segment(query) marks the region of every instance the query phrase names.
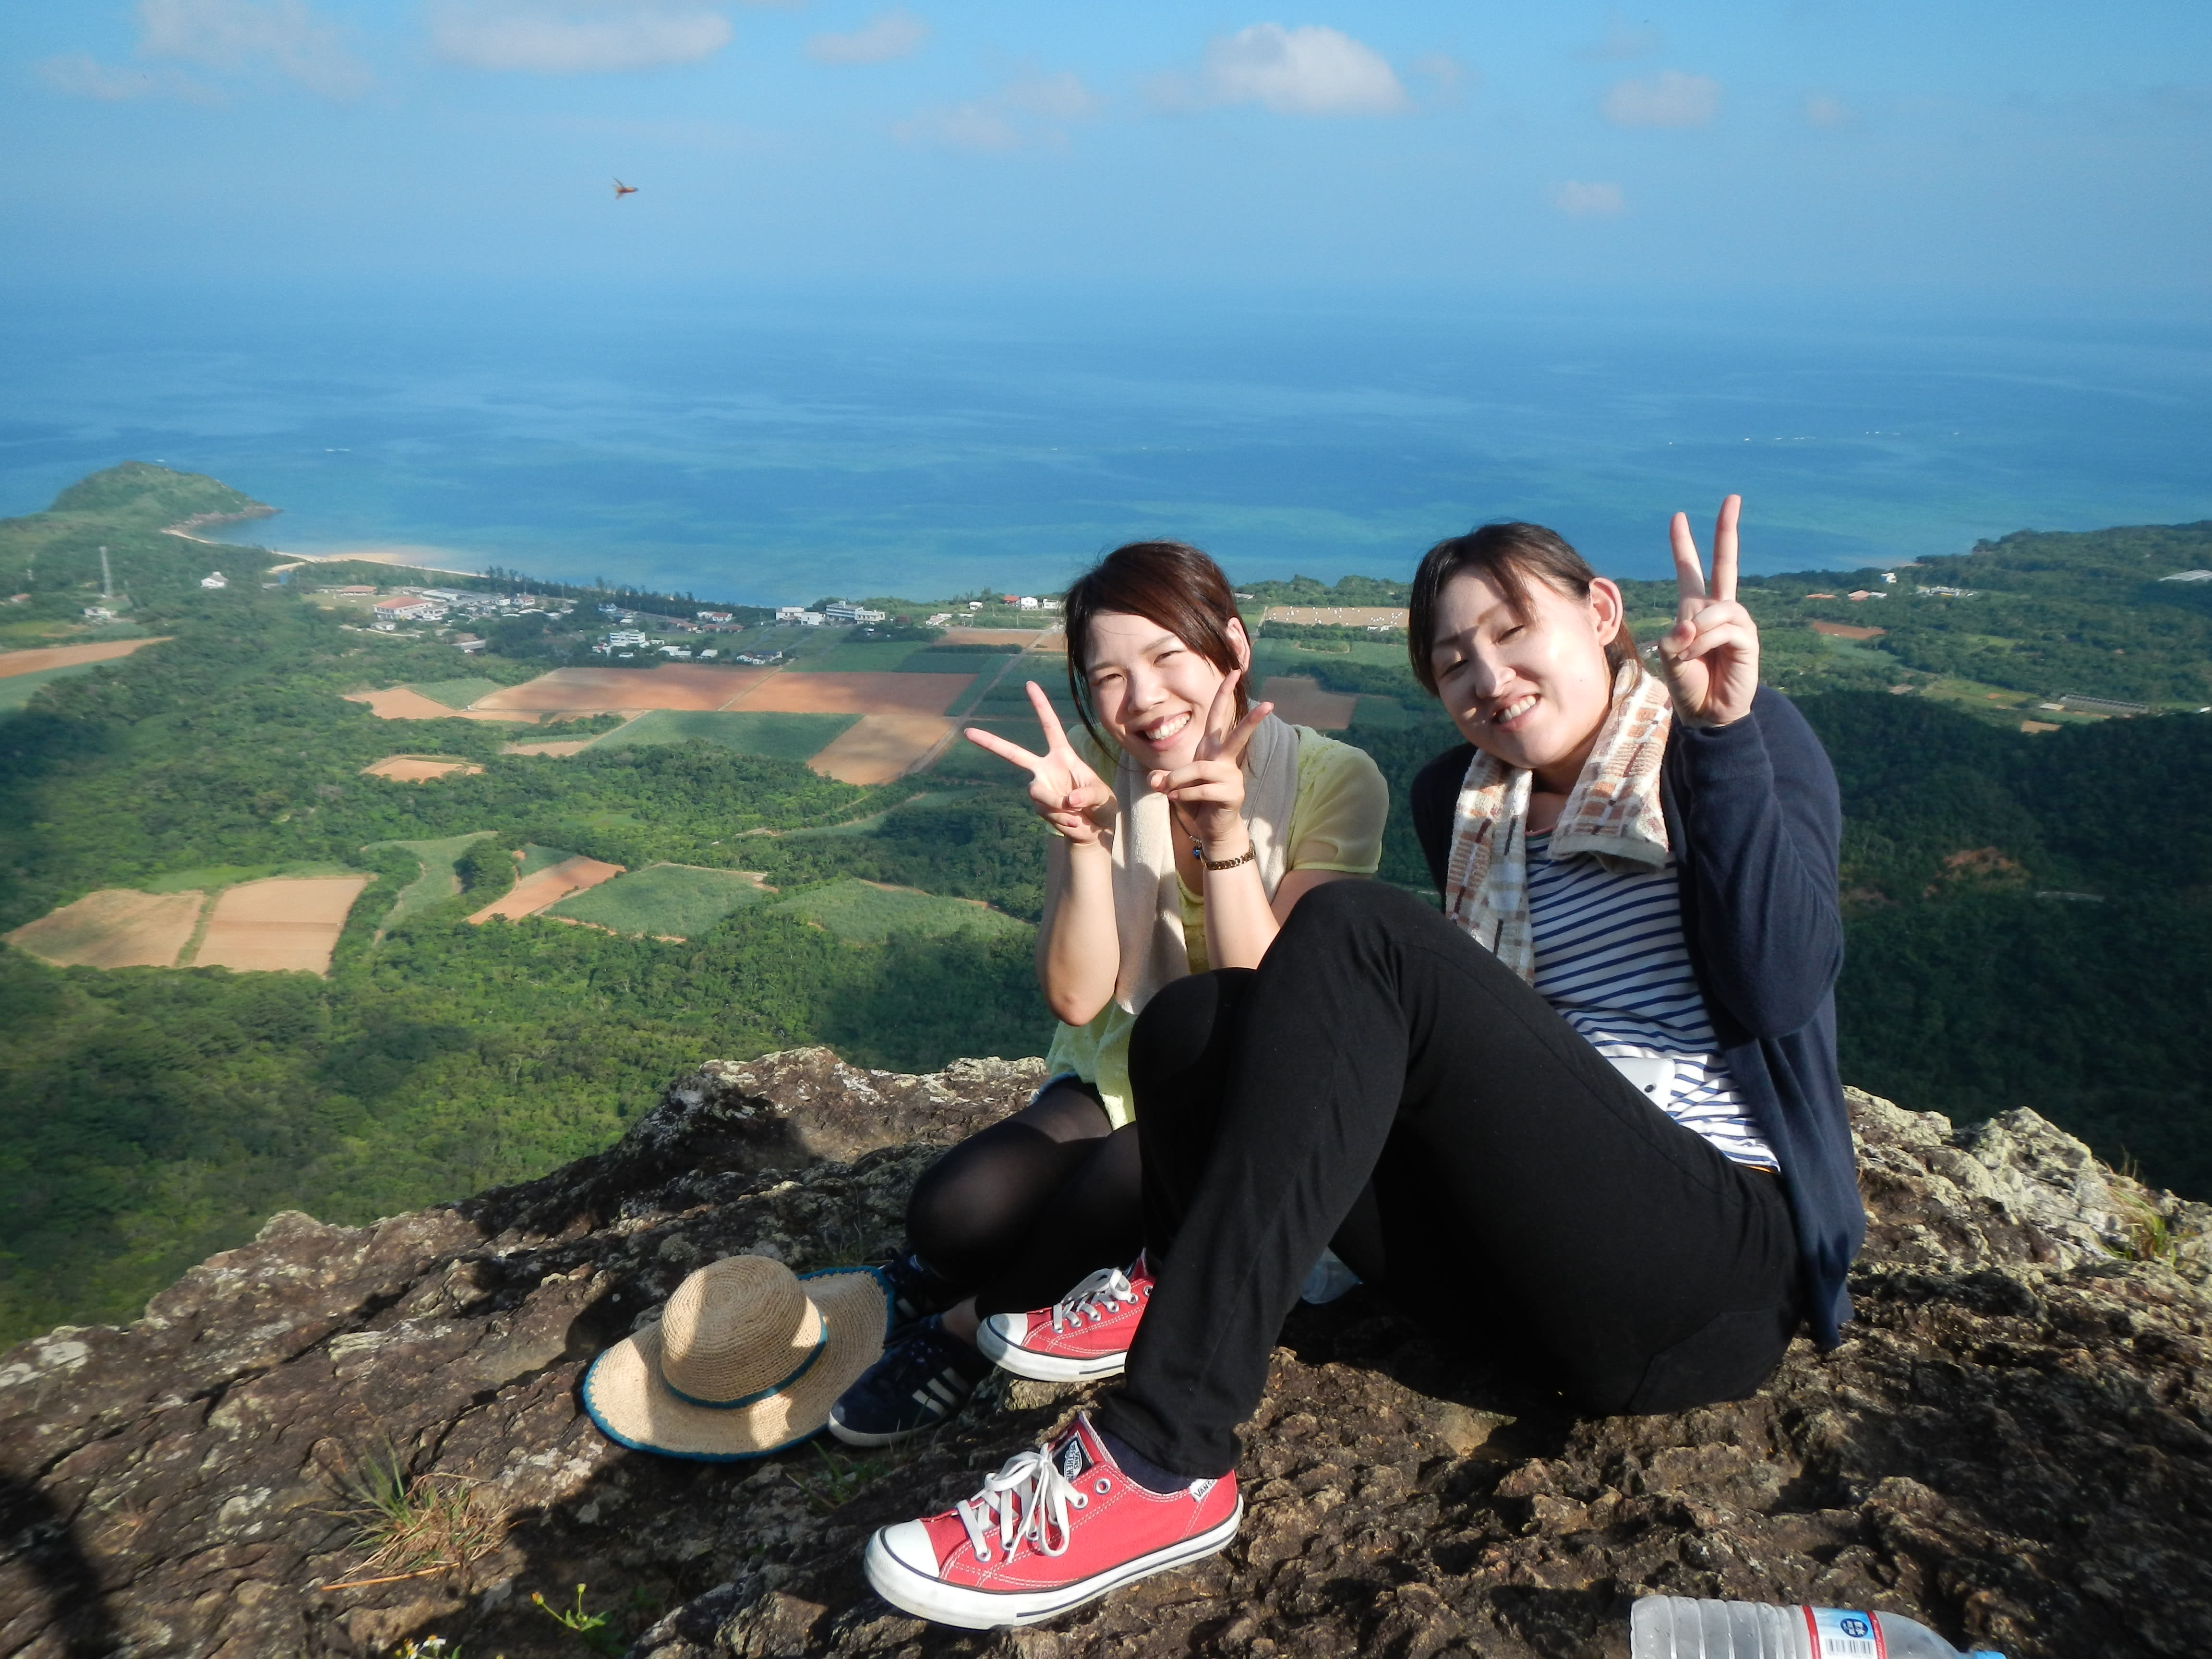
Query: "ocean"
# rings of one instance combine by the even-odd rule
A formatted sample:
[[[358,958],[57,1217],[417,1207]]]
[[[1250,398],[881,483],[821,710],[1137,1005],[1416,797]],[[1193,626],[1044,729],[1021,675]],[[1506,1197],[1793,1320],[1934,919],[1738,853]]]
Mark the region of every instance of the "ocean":
[[[1212,550],[1236,577],[1406,574],[1430,542],[1494,517],[1547,522],[1613,574],[1664,575],[1667,515],[1679,507],[1705,520],[1724,491],[1743,492],[1748,569],[1844,568],[1963,550],[1984,535],[2212,518],[2212,328],[2203,320],[2017,314],[1957,307],[1649,305],[1427,296],[775,294],[708,290],[303,292],[245,283],[224,292],[14,292],[0,335],[0,514],[35,511],[74,477],[128,458],[212,474],[283,510],[237,534],[294,552],[409,545],[459,568],[498,566],[759,603],[1051,589],[1120,540],[1173,535]]]

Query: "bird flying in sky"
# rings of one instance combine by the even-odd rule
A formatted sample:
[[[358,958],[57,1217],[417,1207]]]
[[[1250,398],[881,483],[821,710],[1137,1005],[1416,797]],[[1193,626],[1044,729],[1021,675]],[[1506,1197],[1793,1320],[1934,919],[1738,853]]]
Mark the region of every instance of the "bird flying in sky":
[[[614,179],[614,190],[617,199],[628,194],[637,193],[637,187],[624,185],[618,178]]]

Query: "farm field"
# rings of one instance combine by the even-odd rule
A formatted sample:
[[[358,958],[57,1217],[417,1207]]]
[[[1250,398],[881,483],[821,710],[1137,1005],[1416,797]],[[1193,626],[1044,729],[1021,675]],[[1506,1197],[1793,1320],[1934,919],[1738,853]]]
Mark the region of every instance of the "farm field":
[[[469,711],[475,715],[615,713],[659,709],[708,711],[726,708],[760,683],[773,677],[775,670],[672,664],[653,670],[577,667],[556,669],[523,684],[503,688],[479,698]]]
[[[766,676],[740,700],[742,712],[866,714],[944,714],[974,678],[967,674],[903,673],[894,672],[778,673]]]
[[[1270,676],[1261,685],[1260,701],[1274,702],[1276,716],[1288,722],[1326,731],[1346,730],[1352,724],[1359,699],[1352,695],[1325,691],[1311,677]]]
[[[366,704],[379,718],[396,720],[436,720],[458,718],[530,724],[536,723],[540,716],[532,712],[486,713],[449,707],[404,686],[343,694],[346,701]]]
[[[510,743],[503,746],[501,752],[509,755],[563,757],[573,756],[599,740],[593,738],[584,738],[540,740]]]
[[[205,891],[195,890],[158,894],[111,888],[92,893],[4,935],[9,944],[56,966],[109,969],[172,966],[190,942],[205,902]]]
[[[878,945],[896,931],[939,936],[971,929],[987,933],[1029,933],[1030,925],[977,901],[938,896],[915,889],[890,886],[849,878],[778,902],[771,908],[799,916],[844,940]]]
[[[455,711],[466,709],[475,702],[502,689],[501,684],[479,676],[432,682],[417,682],[404,687]]]
[[[808,764],[817,773],[855,786],[872,786],[893,781],[912,769],[956,731],[956,721],[939,716],[910,714],[873,714],[866,716],[812,757]]]
[[[412,854],[422,866],[422,875],[402,889],[384,921],[386,927],[444,899],[457,896],[462,890],[455,864],[467,848],[492,831],[483,830],[436,839],[379,842],[362,848],[364,853],[391,846]]]
[[[362,769],[363,775],[413,782],[433,781],[456,774],[472,775],[483,773],[483,766],[459,758],[410,755],[393,755],[379,760]]]
[[[747,872],[672,864],[656,864],[579,891],[548,907],[540,914],[604,927],[622,933],[690,939],[706,933],[732,912],[773,896]]]
[[[834,644],[826,650],[798,658],[789,665],[789,671],[801,672],[895,672],[908,659],[927,651],[928,647],[910,641],[862,641]]]
[[[169,636],[153,638],[105,641],[70,646],[45,647],[0,653],[0,678],[60,668],[82,667],[127,657],[145,647],[165,641]]]
[[[332,952],[352,904],[372,878],[366,875],[275,878],[228,888],[218,896],[191,966],[222,966],[241,971],[302,971],[327,975]]]
[[[1001,647],[1011,644],[1027,648],[1047,638],[1048,634],[1058,634],[1060,629],[1024,629],[956,626],[945,629],[937,642],[940,645]]]
[[[522,874],[509,891],[467,918],[471,923],[481,924],[495,918],[515,920],[532,915],[574,893],[599,885],[624,873],[624,866],[577,855],[554,855],[554,860],[534,868],[526,856]],[[544,854],[552,849],[537,849]]]
[[[677,744],[698,738],[743,754],[805,762],[854,726],[862,717],[848,714],[801,714],[657,709],[647,712],[595,741],[594,747],[618,749],[643,744]]]

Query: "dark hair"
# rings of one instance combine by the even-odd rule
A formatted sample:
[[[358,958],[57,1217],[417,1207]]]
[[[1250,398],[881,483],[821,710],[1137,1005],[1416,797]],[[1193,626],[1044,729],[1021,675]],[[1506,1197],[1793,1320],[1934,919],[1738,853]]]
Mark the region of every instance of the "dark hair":
[[[1070,690],[1085,728],[1109,752],[1114,747],[1099,730],[1086,675],[1092,621],[1103,611],[1139,615],[1167,629],[1184,645],[1227,674],[1236,674],[1241,666],[1228,624],[1239,620],[1234,592],[1220,568],[1199,549],[1171,540],[1127,544],[1109,553],[1068,588],[1064,600]],[[1241,719],[1249,707],[1246,686],[1240,678],[1235,690],[1237,716]]]
[[[1587,600],[1596,573],[1562,537],[1543,526],[1516,520],[1486,524],[1465,535],[1441,541],[1426,552],[1414,578],[1410,605],[1408,647],[1413,677],[1432,696],[1438,695],[1431,659],[1437,609],[1443,590],[1452,579],[1465,573],[1487,577],[1504,595],[1517,614],[1526,615],[1528,582],[1533,577],[1579,600]],[[1624,663],[1635,659],[1635,647],[1625,621],[1604,652],[1615,674]]]

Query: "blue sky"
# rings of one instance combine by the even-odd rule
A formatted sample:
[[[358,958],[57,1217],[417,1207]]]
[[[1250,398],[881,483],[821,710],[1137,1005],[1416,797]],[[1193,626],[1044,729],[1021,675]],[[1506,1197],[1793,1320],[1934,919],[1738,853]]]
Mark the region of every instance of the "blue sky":
[[[2118,8],[1914,0],[1607,6],[1408,3],[1280,11],[1262,4],[733,3],[683,0],[0,0],[0,137],[10,159],[9,264],[32,279],[266,275],[378,282],[463,276],[521,283],[694,276],[788,282],[1405,285],[1526,292],[1718,291],[1973,295],[2111,305],[2201,301],[2212,255],[2212,6],[2144,0]]]

